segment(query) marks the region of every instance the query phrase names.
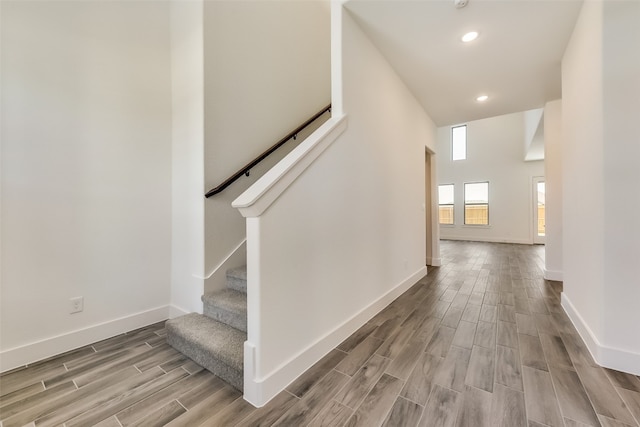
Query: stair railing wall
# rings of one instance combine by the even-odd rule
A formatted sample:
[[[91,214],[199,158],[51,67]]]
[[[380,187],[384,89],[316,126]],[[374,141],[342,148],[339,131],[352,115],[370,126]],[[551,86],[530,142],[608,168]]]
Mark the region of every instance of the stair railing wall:
[[[246,264],[246,246],[241,243],[246,240],[246,231],[243,224],[237,224],[243,220],[238,214],[237,210],[231,207],[232,202],[263,175],[303,141],[331,116],[326,106],[321,113],[312,115],[313,121],[305,120],[306,127],[298,126],[295,141],[291,135],[277,150],[272,150],[270,155],[264,157],[262,161],[257,163],[252,161],[239,170],[245,170],[249,164],[254,164],[251,168],[251,173],[249,177],[240,174],[236,182],[232,184],[228,182],[224,189],[213,196],[205,199],[205,242],[206,264],[203,274],[204,280],[204,292],[210,292],[224,288],[226,284],[225,270]],[[221,227],[226,228],[223,233]]]
[[[218,194],[224,190],[230,185],[239,179],[243,176],[249,176],[252,169],[268,157],[285,144],[290,141],[298,139],[298,135],[309,126],[324,115],[331,112],[331,104],[329,104],[282,138],[254,159],[245,165],[220,184],[207,192],[204,197],[209,198]]]
[[[247,280],[248,335],[244,350],[244,398],[258,407],[263,405],[426,274],[425,179],[425,145],[435,152],[437,128],[390,65],[339,2],[332,2],[332,103],[336,106],[329,120],[232,203],[247,220]]]

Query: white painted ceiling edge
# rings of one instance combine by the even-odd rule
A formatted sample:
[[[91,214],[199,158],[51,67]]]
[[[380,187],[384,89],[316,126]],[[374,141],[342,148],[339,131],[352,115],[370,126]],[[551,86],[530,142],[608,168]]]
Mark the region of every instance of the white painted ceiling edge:
[[[412,91],[438,127],[544,107],[546,102],[561,98],[561,60],[582,5],[582,0],[470,0],[464,8],[456,8],[453,0],[348,0],[344,4],[356,21],[377,46]],[[477,40],[465,45],[460,39],[468,31],[478,31],[480,35]],[[476,97],[482,94],[489,94],[489,100],[483,103],[476,102]]]

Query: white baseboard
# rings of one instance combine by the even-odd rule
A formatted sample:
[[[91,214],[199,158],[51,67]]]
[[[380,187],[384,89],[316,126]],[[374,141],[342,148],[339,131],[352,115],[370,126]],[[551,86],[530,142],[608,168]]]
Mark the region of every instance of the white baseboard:
[[[426,260],[427,265],[430,266],[434,267],[438,267],[442,265],[442,259],[440,258],[434,258],[428,257]]]
[[[170,305],[169,308],[169,313],[168,318],[171,319],[185,315],[190,313],[190,312],[180,307],[174,305]]]
[[[300,352],[276,370],[262,378],[255,378],[254,369],[256,356],[255,345],[247,341],[244,347],[244,367],[245,371],[244,388],[244,399],[256,407],[260,407],[264,405],[309,368],[328,353],[409,288],[427,274],[427,267],[422,268],[404,280],[378,299],[308,347]]]
[[[501,243],[521,244],[532,245],[531,241],[528,239],[518,239],[506,237],[504,238],[482,237],[474,236],[449,236],[451,235],[444,236],[441,231],[440,238],[442,240],[467,241],[478,242]]]
[[[0,373],[41,360],[117,335],[159,322],[167,319],[170,311],[169,305],[157,308],[123,317],[70,332],[6,350],[0,352]]]
[[[604,367],[636,375],[640,375],[640,354],[624,349],[620,349],[607,346],[601,343],[564,292],[561,295],[561,305],[570,319],[585,343],[595,362]]]
[[[548,280],[557,281],[563,281],[563,276],[562,271],[556,271],[544,269],[543,274],[544,279]]]

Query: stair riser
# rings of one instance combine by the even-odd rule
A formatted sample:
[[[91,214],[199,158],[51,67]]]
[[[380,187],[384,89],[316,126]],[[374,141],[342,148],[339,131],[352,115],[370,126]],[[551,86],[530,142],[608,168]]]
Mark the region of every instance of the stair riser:
[[[247,332],[247,320],[246,315],[242,315],[224,310],[217,307],[206,304],[204,306],[203,314],[208,317],[242,331]]]
[[[243,390],[243,373],[242,369],[238,370],[225,364],[211,355],[211,354],[197,344],[186,339],[178,331],[174,331],[169,326],[167,329],[167,342],[174,348],[191,359],[199,365],[208,370],[228,383],[235,388],[241,391]]]
[[[243,344],[246,340],[247,326],[246,301],[247,284],[246,275],[246,268],[241,267],[227,271],[227,287],[234,291],[223,290],[203,295],[203,315],[192,313],[166,322],[167,342],[177,350],[242,392],[244,379],[242,362],[243,354]]]
[[[240,292],[246,293],[247,291],[247,281],[241,278],[239,278],[231,276],[227,276],[227,287],[236,290]]]

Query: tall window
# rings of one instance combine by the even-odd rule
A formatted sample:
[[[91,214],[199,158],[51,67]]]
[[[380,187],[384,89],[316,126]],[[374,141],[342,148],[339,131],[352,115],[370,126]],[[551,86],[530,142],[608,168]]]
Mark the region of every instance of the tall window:
[[[454,184],[446,184],[444,185],[439,185],[438,189],[439,193],[439,224],[445,224],[450,225],[454,224]]]
[[[467,132],[467,126],[465,125],[458,126],[452,127],[452,139],[451,137],[452,144],[452,160],[466,160]]]
[[[545,236],[545,181],[541,181],[536,183],[537,195],[537,236],[541,237]]]
[[[489,225],[489,182],[477,182],[475,183],[464,183],[464,198],[465,202],[464,209],[464,221],[465,225]]]

